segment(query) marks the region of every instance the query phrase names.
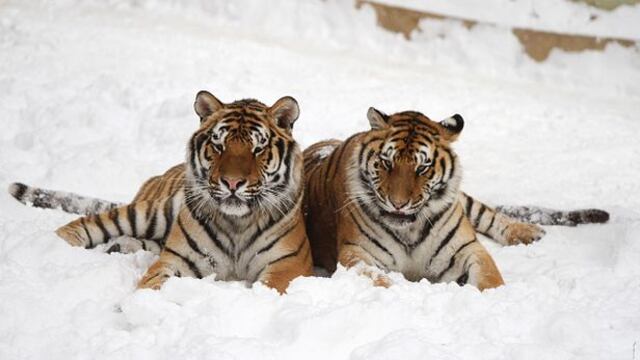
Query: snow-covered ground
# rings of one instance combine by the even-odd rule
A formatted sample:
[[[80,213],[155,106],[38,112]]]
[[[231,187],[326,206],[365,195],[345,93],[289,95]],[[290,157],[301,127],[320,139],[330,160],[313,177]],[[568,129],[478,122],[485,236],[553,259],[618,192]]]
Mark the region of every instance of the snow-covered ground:
[[[225,1],[95,0],[33,1],[0,1],[0,187],[15,180],[122,201],[130,199],[143,180],[182,160],[185,141],[199,123],[191,108],[196,91],[207,88],[224,101],[251,96],[269,103],[286,94],[298,98],[303,113],[293,132],[304,146],[329,137],[341,138],[367,127],[365,112],[371,105],[388,112],[415,108],[437,119],[461,112],[467,123],[456,148],[465,166],[464,188],[476,197],[495,204],[536,204],[561,208],[600,207],[613,213],[609,225],[546,229],[548,235],[534,245],[503,248],[487,243],[508,285],[482,293],[468,286],[406,282],[398,276],[390,289],[373,288],[367,280],[343,269],[330,278],[297,279],[284,297],[260,285],[247,289],[242,284],[190,279],[171,279],[161,291],[135,291],[135,283],[154,257],[148,253],[112,255],[70,247],[52,233],[73,216],[25,207],[0,192],[0,359],[188,359],[635,359],[640,359],[640,148],[635,135],[640,132],[640,51],[612,45],[603,53],[564,54],[555,50],[546,64],[536,64],[522,53],[515,38],[505,29],[478,26],[469,31],[455,24],[426,21],[412,43],[378,29],[371,9],[354,10],[351,1],[251,0]]]

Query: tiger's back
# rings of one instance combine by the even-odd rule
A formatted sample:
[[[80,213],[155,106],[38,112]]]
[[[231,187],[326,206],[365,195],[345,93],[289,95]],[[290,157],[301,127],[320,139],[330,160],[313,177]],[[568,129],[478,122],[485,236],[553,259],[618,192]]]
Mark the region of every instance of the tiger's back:
[[[330,271],[334,271],[337,263],[337,237],[336,212],[338,208],[337,204],[341,195],[333,190],[333,184],[342,180],[330,177],[342,173],[337,171],[339,166],[343,165],[338,162],[336,149],[344,143],[339,140],[329,140],[316,143],[305,149],[303,153],[305,182],[305,223],[312,250],[314,265],[322,267]],[[332,169],[328,169],[331,164],[337,165]]]
[[[161,175],[155,176],[145,181],[136,194],[132,202],[151,201],[175,196],[180,191],[183,189],[185,180],[186,173],[185,164],[183,163],[171,168]]]

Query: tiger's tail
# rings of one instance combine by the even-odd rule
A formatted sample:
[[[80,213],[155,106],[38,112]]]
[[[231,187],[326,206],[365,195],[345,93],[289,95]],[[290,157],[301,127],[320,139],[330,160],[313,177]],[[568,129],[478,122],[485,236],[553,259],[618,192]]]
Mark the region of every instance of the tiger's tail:
[[[522,222],[545,225],[575,226],[580,224],[601,223],[606,223],[610,218],[609,213],[603,210],[597,209],[583,209],[567,211],[558,210],[533,206],[497,206],[495,210]]]
[[[82,215],[87,215],[96,214],[111,210],[122,205],[122,204],[95,198],[91,198],[68,192],[49,190],[30,186],[20,183],[12,183],[8,189],[9,193],[20,202],[28,206],[51,209],[56,209],[71,213]]]

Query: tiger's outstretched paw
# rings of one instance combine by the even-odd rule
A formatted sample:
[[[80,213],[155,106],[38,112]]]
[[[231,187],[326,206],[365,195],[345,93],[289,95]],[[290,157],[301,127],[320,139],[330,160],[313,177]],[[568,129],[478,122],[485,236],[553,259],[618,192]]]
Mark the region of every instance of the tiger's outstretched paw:
[[[506,245],[528,244],[539,240],[547,233],[539,226],[534,224],[522,223],[514,223],[509,225],[508,226],[505,235]]]
[[[85,230],[80,224],[76,224],[76,220],[72,222],[57,229],[55,232],[58,236],[64,240],[72,246],[87,248],[88,242],[86,239],[86,235],[84,235]]]

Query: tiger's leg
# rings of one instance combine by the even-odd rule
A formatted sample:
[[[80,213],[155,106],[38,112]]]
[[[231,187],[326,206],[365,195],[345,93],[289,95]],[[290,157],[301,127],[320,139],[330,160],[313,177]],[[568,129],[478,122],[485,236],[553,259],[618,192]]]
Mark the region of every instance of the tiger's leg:
[[[300,276],[313,276],[313,268],[310,245],[306,239],[294,250],[268,264],[258,279],[259,281],[283,294],[286,290],[292,280]]]
[[[496,211],[492,208],[464,193],[461,193],[460,201],[463,206],[466,214],[476,231],[503,245],[529,244],[542,238],[545,232],[540,226],[533,224],[520,222],[508,216]]]
[[[385,274],[383,270],[376,266],[376,262],[372,255],[365,250],[356,243],[355,242],[345,241],[340,247],[338,251],[338,262],[346,268],[356,267],[359,274],[366,276],[372,279],[374,286],[378,286],[388,288],[392,283],[391,279]]]
[[[218,260],[214,259],[213,255],[209,249],[203,245],[201,239],[202,233],[196,220],[192,218],[189,210],[183,208],[171,225],[167,240],[160,254],[159,258],[147,271],[138,284],[138,288],[144,288],[159,289],[169,277],[176,276],[186,276],[200,278],[207,276],[213,273]],[[206,243],[212,243],[208,239]]]
[[[439,282],[456,281],[459,285],[470,284],[475,286],[482,291],[486,289],[493,288],[504,285],[504,281],[494,261],[490,255],[480,242],[475,240],[467,244],[460,250],[456,254],[451,260],[452,264],[446,272],[440,276]]]
[[[311,251],[311,246],[306,234],[302,212],[295,217],[285,235],[276,240],[273,246],[268,246],[268,250],[264,251],[261,259],[252,258],[257,276],[257,280],[272,288],[276,289],[280,294],[285,293],[287,288],[292,280],[300,276],[309,276],[313,275],[313,261]],[[257,264],[264,264],[262,268]],[[289,225],[284,225],[285,230]]]
[[[79,246],[87,248],[93,248],[108,241],[113,238],[124,236],[143,239],[140,246],[153,247],[144,241],[156,241],[159,248],[166,237],[175,216],[175,209],[179,208],[176,198],[165,198],[154,202],[146,201],[136,202],[116,208],[106,212],[81,217],[56,230],[56,234],[73,246]]]

